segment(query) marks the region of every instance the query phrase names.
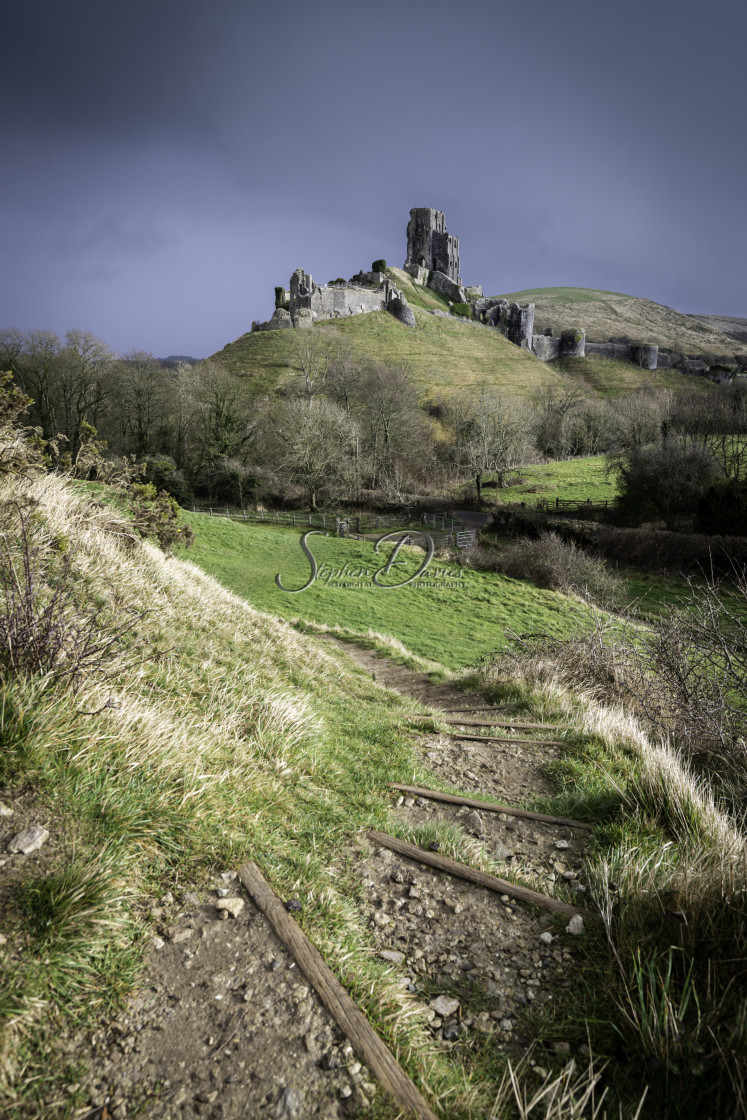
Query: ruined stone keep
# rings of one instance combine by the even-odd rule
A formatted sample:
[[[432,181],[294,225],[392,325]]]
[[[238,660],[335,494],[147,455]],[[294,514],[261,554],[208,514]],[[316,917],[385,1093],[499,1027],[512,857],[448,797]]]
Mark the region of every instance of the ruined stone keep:
[[[407,227],[407,257],[405,265],[406,271],[410,272],[414,269],[425,269],[443,274],[457,286],[461,286],[459,251],[459,238],[447,233],[444,213],[435,209],[423,208],[415,208],[410,210],[410,220]]]

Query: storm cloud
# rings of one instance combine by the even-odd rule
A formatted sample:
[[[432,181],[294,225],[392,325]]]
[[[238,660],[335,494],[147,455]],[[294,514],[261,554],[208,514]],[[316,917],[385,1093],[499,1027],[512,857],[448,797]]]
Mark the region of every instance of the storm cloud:
[[[210,354],[270,313],[273,289],[301,264],[322,281],[366,267],[377,257],[402,265],[409,208],[430,205],[445,210],[450,231],[460,236],[463,278],[493,293],[557,284],[597,287],[646,296],[686,311],[747,316],[745,281],[745,6],[737,3],[649,3],[533,2],[460,7],[437,0],[365,5],[330,2],[255,5],[229,0],[136,0],[124,7],[78,0],[64,5],[31,1],[3,18],[2,200],[0,326],[91,329],[121,352],[138,346],[159,353]]]

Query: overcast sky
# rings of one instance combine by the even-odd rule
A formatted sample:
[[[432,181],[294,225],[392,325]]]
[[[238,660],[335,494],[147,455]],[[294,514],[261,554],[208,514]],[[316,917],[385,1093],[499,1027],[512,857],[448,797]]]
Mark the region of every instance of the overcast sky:
[[[552,285],[599,287],[648,297],[685,311],[747,316],[747,148],[745,144],[747,8],[744,1],[634,0],[614,5],[595,0],[529,0],[466,5],[438,0],[326,1],[252,4],[249,0],[65,0],[26,0],[0,21],[3,41],[0,327],[91,330],[120,352],[136,349],[207,356],[272,314],[274,289],[301,265],[322,282],[366,268],[378,257],[402,266],[409,208],[428,205],[445,211],[449,231],[459,236],[464,283],[481,283],[488,294]]]

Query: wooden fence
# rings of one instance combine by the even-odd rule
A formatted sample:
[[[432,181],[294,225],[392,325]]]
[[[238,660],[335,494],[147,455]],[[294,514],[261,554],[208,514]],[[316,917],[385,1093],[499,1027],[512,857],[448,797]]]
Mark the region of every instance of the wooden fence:
[[[371,533],[384,532],[388,530],[412,528],[414,543],[419,543],[417,537],[419,532],[428,532],[437,549],[454,546],[460,549],[471,547],[477,540],[477,530],[465,529],[462,522],[446,515],[423,514],[420,523],[424,527],[421,531],[414,527],[414,519],[405,515],[383,515],[365,514],[342,517],[338,514],[316,511],[275,511],[239,509],[227,507],[193,507],[192,512],[203,514],[207,516],[237,521],[294,526],[332,531],[341,536],[359,537]]]

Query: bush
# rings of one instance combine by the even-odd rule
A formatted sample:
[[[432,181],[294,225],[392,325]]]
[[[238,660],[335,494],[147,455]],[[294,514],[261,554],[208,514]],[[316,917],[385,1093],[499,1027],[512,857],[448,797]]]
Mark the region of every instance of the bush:
[[[718,465],[706,449],[683,438],[671,438],[654,444],[632,448],[612,461],[612,468],[619,478],[620,492],[617,509],[622,519],[635,524],[650,520],[661,518],[669,529],[675,528],[680,519],[694,514],[703,494],[715,480],[718,473]]]
[[[626,585],[609,570],[604,561],[587,553],[572,542],[566,542],[553,532],[543,532],[537,539],[519,538],[504,548],[497,558],[496,566],[498,570],[514,578],[528,579],[538,586],[575,594],[604,606],[614,606],[622,600]]]
[[[473,310],[471,304],[467,302],[462,303],[455,303],[451,305],[451,313],[466,318],[472,318]]]
[[[158,491],[164,491],[176,500],[180,506],[187,508],[193,505],[194,495],[192,490],[172,459],[164,457],[164,458],[147,462],[143,481],[153,484]]]
[[[380,259],[373,261],[371,268],[372,272],[385,272],[387,268],[387,263],[385,259]]]
[[[164,552],[168,552],[178,543],[190,548],[194,540],[194,534],[190,526],[180,520],[179,506],[173,497],[163,491],[158,491],[152,483],[138,483],[131,487],[129,494],[135,527],[142,537],[155,539]]]

